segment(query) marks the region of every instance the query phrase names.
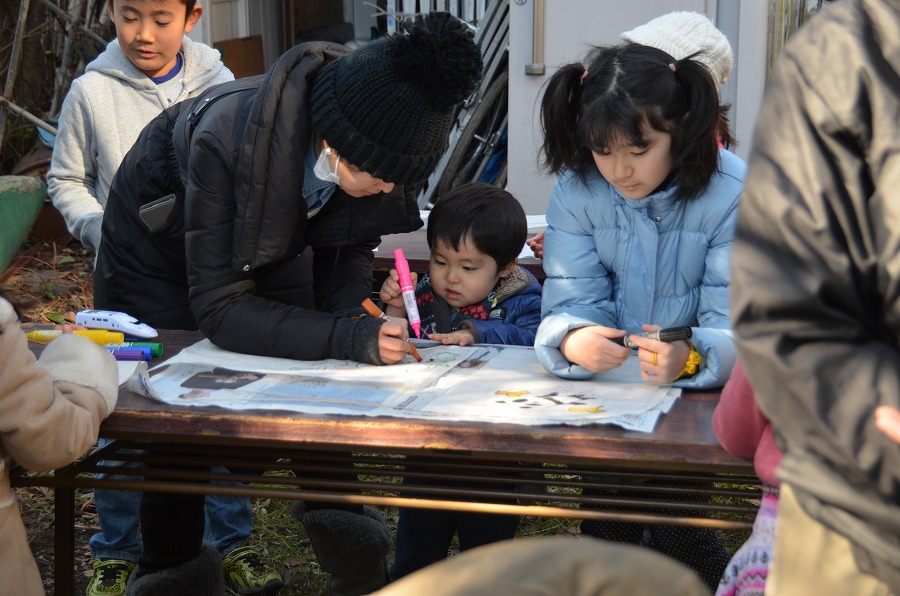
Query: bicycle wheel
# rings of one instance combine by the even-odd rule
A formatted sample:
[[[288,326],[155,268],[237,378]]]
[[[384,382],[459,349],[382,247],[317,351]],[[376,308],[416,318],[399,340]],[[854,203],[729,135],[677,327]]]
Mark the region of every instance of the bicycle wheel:
[[[461,134],[458,141],[454,147],[437,187],[432,203],[453,188],[467,182],[476,180],[485,163],[505,130],[508,107],[507,103],[508,93],[508,71],[503,71],[488,88]]]

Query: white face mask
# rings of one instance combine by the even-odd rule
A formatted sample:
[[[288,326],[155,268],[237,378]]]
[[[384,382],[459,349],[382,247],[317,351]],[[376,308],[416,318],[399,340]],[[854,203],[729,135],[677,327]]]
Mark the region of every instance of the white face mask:
[[[338,172],[338,168],[340,161],[340,156],[338,156],[333,172],[330,168],[329,157],[333,151],[329,146],[321,151],[319,155],[313,171],[316,177],[323,181],[338,184],[340,184],[340,178]]]

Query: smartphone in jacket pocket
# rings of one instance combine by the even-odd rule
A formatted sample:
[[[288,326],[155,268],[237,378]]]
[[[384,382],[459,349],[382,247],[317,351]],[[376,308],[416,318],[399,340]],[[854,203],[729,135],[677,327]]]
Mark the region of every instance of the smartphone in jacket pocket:
[[[160,230],[166,222],[176,203],[176,198],[175,194],[171,194],[146,204],[139,208],[139,217],[146,226],[148,231],[153,232]]]

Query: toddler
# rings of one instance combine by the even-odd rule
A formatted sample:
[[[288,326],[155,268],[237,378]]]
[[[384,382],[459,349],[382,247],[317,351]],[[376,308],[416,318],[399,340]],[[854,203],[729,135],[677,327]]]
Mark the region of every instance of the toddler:
[[[470,345],[477,343],[532,345],[540,319],[541,286],[529,272],[516,264],[527,235],[527,223],[524,211],[516,199],[506,191],[485,183],[469,183],[448,193],[438,200],[428,218],[427,239],[431,254],[428,273],[416,286],[416,297],[424,336],[445,344]],[[515,537],[520,518],[510,515],[401,508],[397,527],[396,556],[390,575],[397,579],[444,558],[455,534],[459,536],[460,551]],[[388,316],[402,317],[406,315],[396,269],[392,271],[379,292]]]

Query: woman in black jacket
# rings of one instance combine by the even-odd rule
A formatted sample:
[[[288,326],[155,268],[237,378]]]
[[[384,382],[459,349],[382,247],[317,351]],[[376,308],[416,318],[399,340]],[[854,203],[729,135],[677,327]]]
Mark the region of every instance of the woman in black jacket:
[[[456,106],[476,89],[482,67],[480,53],[467,26],[447,13],[431,13],[403,23],[403,31],[353,51],[331,43],[304,43],[286,52],[265,75],[218,85],[194,100],[174,106],[149,123],[123,161],[113,183],[105,213],[95,281],[95,307],[124,311],[157,328],[200,329],[214,344],[232,351],[305,360],[339,358],[380,365],[400,362],[408,351],[406,321],[358,316],[362,300],[371,294],[373,251],[384,234],[407,232],[422,227],[415,195],[445,151]],[[208,584],[201,548],[203,520],[202,497],[147,493],[141,505],[145,552],[129,586],[129,593],[213,594],[217,588]],[[382,557],[376,557],[364,578],[342,579],[341,564],[333,565],[332,593],[369,593],[386,581]],[[309,532],[322,564],[345,554],[324,533],[319,541]],[[363,527],[371,520],[361,508],[330,513],[358,516]],[[306,510],[303,521],[309,531],[315,510]],[[366,570],[355,551],[354,574]],[[377,522],[371,531],[385,532]]]

